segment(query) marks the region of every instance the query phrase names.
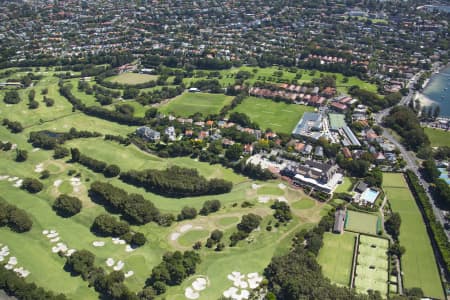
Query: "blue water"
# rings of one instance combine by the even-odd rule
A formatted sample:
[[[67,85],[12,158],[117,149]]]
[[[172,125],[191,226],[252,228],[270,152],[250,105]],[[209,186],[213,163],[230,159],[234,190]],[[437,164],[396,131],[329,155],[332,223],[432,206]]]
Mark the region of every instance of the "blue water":
[[[427,102],[422,105],[439,105],[441,112],[440,116],[445,117],[450,117],[450,66],[440,71],[440,73],[432,76],[429,83],[425,89],[422,94],[427,97],[429,101],[425,101]]]
[[[365,201],[373,204],[375,201],[379,193],[377,190],[371,189],[367,189],[362,193],[361,198],[362,199]]]
[[[450,180],[448,170],[447,172],[446,168],[438,168],[440,172],[441,173],[439,178],[443,179],[444,180],[449,184],[450,184]]]

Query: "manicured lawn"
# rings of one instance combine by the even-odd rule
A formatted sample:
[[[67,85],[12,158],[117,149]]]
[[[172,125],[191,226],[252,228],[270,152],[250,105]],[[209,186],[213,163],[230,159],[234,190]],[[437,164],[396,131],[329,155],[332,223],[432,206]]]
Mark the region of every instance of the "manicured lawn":
[[[209,235],[209,231],[205,230],[191,230],[181,235],[178,239],[179,244],[183,245],[184,246],[192,246],[195,242],[200,241],[204,242],[208,236]]]
[[[263,186],[259,188],[258,187],[257,193],[258,191],[258,195],[280,195],[278,196],[284,195],[284,191],[277,186],[274,186],[267,184]]]
[[[392,210],[400,214],[402,221],[400,229],[400,244],[406,248],[406,252],[402,257],[402,270],[404,274],[404,286],[407,288],[420,287],[426,296],[440,299],[444,298],[439,274],[430,240],[425,228],[420,211],[406,183],[403,175],[398,173],[383,173],[383,188],[390,203]]]
[[[356,232],[365,233],[376,235],[377,233],[377,228],[378,216],[372,214],[354,211],[348,210],[347,213],[347,217],[345,227],[345,229]]]
[[[301,200],[294,203],[293,203],[292,207],[298,209],[309,209],[315,206],[315,201],[311,199],[305,198],[306,199],[301,199]]]
[[[168,103],[159,108],[158,110],[163,113],[168,114],[173,114],[177,116],[187,117],[192,115],[196,113],[200,113],[205,116],[212,114],[218,114],[223,106],[227,105],[232,101],[232,97],[221,94],[199,93],[192,93],[186,92],[181,95],[173,99]]]
[[[276,102],[272,100],[262,98],[248,97],[232,111],[234,111],[246,114],[264,130],[270,128],[276,132],[290,134],[305,112],[309,111],[313,111],[313,108],[308,106],[293,104],[287,104],[283,102]]]
[[[159,77],[154,75],[142,74],[126,72],[119,75],[114,76],[107,79],[108,80],[112,82],[116,82],[122,84],[134,85],[144,83],[155,80]]]
[[[350,280],[354,248],[356,234],[349,232],[345,232],[342,234],[336,234],[325,232],[323,239],[323,245],[319,252],[317,260],[322,267],[323,274],[333,282],[345,286],[349,286]]]
[[[353,186],[353,181],[348,177],[344,177],[343,182],[336,188],[335,192],[338,193],[345,193],[350,192]]]
[[[388,275],[388,257],[386,253],[389,245],[388,240],[364,235],[360,235],[360,240],[358,248],[358,253],[356,270],[355,285],[357,292],[365,293],[370,289],[379,291],[382,296],[386,296],[388,287],[387,283]]]
[[[429,127],[425,128],[424,127],[425,132],[429,138],[431,143],[432,148],[433,147],[443,147],[445,146],[450,147],[450,131],[446,131],[438,129],[428,128]]]
[[[226,217],[219,219],[218,223],[222,226],[228,226],[233,224],[237,224],[239,222],[239,218],[237,217]]]

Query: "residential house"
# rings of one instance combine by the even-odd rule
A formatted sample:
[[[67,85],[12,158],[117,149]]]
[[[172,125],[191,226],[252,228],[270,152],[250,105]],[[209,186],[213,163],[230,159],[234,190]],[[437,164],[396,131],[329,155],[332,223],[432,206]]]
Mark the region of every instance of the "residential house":
[[[141,127],[136,130],[136,134],[142,138],[147,140],[148,141],[156,142],[160,140],[160,132],[154,130],[149,127],[145,126],[143,127]]]

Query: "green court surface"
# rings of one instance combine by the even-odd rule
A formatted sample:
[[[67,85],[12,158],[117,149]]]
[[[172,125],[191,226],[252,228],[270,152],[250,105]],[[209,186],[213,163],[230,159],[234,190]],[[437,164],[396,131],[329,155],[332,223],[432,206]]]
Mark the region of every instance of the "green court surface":
[[[351,273],[354,250],[354,247],[356,234],[349,232],[345,232],[342,234],[336,234],[325,232],[323,239],[323,245],[319,252],[318,261],[322,268],[323,274],[333,282],[345,286],[349,286]]]
[[[365,294],[370,289],[379,291],[383,296],[387,295],[388,287],[387,283],[388,277],[388,258],[387,251],[389,244],[388,240],[368,236],[364,235],[360,235],[360,239],[358,247],[357,266],[356,265],[355,286],[356,290]]]
[[[367,213],[359,212],[348,210],[347,213],[347,217],[345,225],[345,229],[351,231],[370,234],[377,235],[377,228],[378,216]]]
[[[404,177],[402,173],[383,173],[383,188],[393,211],[399,213],[401,217],[400,235],[399,238],[400,244],[406,248],[406,252],[402,257],[402,262],[403,282],[405,288],[420,287],[423,291],[425,296],[440,299],[444,299],[443,291],[439,274],[434,254],[428,234],[420,212],[414,198],[409,189]]]
[[[293,104],[289,104],[282,102],[278,102],[268,99],[253,97],[248,97],[232,111],[238,112],[247,114],[253,122],[255,122],[264,130],[269,128],[276,132],[290,134],[305,112],[309,111],[313,111],[313,108],[309,106]]]
[[[168,114],[174,114],[175,116],[188,117],[193,115],[196,113],[201,113],[205,117],[211,114],[218,114],[224,105],[228,105],[232,101],[232,97],[221,94],[199,93],[183,93],[183,94],[173,99],[168,103],[159,108],[158,110],[163,113]]]
[[[108,81],[115,82],[122,84],[133,85],[139,84],[155,80],[159,77],[158,76],[145,74],[133,73],[126,72],[119,75],[114,76],[107,79]]]

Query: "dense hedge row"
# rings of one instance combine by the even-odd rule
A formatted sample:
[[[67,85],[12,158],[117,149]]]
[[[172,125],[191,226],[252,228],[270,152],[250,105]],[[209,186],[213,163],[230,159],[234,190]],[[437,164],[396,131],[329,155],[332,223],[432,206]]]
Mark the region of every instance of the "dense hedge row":
[[[16,273],[11,270],[7,270],[2,267],[0,269],[0,289],[4,290],[8,295],[16,297],[18,299],[34,299],[57,300],[67,300],[66,296],[62,294],[57,295],[50,291],[47,291],[33,283],[27,283],[24,278],[19,277]]]
[[[30,136],[28,141],[35,147],[39,147],[48,150],[55,149],[57,145],[63,144],[65,141],[74,139],[79,138],[86,138],[99,137],[103,135],[98,132],[83,131],[79,131],[72,127],[69,132],[64,132],[60,133],[44,130],[45,131],[30,132]]]
[[[136,194],[129,194],[125,191],[110,184],[96,181],[92,183],[89,192],[91,197],[97,202],[110,206],[115,210],[121,213],[125,219],[135,224],[142,225],[153,221],[157,221],[160,213],[151,201],[144,199],[143,196]]]
[[[143,187],[148,190],[155,193],[171,197],[184,197],[219,194],[231,192],[232,183],[221,179],[213,179],[209,180],[198,174],[197,169],[190,169],[173,166],[163,170],[159,170],[149,169],[141,171],[132,170],[130,171],[121,173],[120,178],[124,182],[138,186]]]
[[[80,152],[77,148],[71,148],[72,162],[76,162],[81,164],[93,171],[97,173],[103,173],[105,177],[114,177],[120,175],[120,168],[116,165],[112,164],[108,165],[104,162],[90,157],[82,154]]]
[[[425,214],[426,224],[431,230],[432,236],[437,246],[446,266],[447,274],[450,269],[450,244],[448,240],[445,232],[442,226],[436,219],[431,205],[428,199],[428,197],[423,187],[421,186],[417,177],[411,170],[407,170],[406,175],[407,181],[415,197],[422,209]]]
[[[12,230],[20,233],[29,231],[32,227],[32,221],[26,212],[26,211],[19,208],[6,202],[3,198],[0,197],[0,226],[8,226]]]

